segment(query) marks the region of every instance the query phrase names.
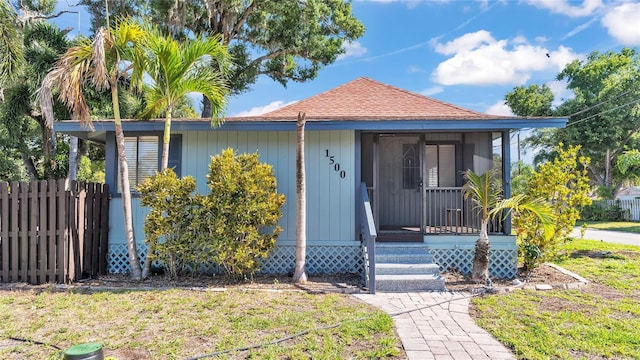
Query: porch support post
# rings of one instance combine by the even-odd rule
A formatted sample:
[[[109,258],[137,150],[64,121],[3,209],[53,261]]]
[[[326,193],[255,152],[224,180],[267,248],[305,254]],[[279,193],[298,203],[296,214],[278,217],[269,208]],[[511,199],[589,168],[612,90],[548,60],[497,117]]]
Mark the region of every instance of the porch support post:
[[[511,160],[510,143],[510,129],[502,130],[502,158],[503,190],[505,198],[511,198],[511,184],[510,164]],[[504,235],[511,235],[511,214],[504,220]]]
[[[373,203],[373,217],[375,221],[375,228],[376,232],[380,232],[379,225],[379,162],[379,134],[375,134],[373,140]]]

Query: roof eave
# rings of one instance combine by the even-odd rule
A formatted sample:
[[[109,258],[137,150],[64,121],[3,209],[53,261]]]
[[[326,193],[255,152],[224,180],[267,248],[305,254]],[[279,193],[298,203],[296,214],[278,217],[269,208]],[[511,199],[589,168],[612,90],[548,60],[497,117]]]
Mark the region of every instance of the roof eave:
[[[372,131],[471,131],[494,130],[511,130],[537,128],[561,128],[566,126],[567,118],[521,118],[495,117],[497,118],[473,119],[437,119],[385,120],[335,120],[309,119],[306,125],[306,130],[349,130]],[[219,127],[212,127],[210,119],[198,120],[173,120],[172,125],[172,131],[209,131],[213,130],[278,131],[291,131],[296,129],[296,121],[283,119],[273,120],[266,120],[231,118]],[[106,139],[106,133],[115,131],[114,121],[110,120],[94,121],[94,131],[84,128],[76,121],[64,121],[55,123],[55,131],[81,138],[104,143]],[[163,131],[165,123],[161,120],[123,121],[123,131],[128,132],[148,132]]]

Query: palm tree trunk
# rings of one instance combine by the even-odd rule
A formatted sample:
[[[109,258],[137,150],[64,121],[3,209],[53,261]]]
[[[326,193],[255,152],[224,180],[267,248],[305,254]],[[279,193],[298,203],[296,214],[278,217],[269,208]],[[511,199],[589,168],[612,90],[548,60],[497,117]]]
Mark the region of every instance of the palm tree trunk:
[[[166,111],[166,116],[164,125],[163,144],[162,158],[161,167],[161,172],[168,168],[168,164],[170,139],[171,126],[172,114],[170,107]]]
[[[485,283],[489,277],[489,257],[490,245],[487,231],[488,227],[488,219],[482,219],[480,233],[475,245],[475,253],[473,263],[472,280],[477,283]]]
[[[68,175],[69,181],[77,180],[78,163],[77,158],[78,160],[78,138],[72,135],[70,138],[69,160],[69,164]]]
[[[111,83],[111,91],[114,114],[116,139],[119,163],[121,184],[122,188],[122,198],[124,221],[126,242],[128,251],[129,263],[131,270],[131,278],[135,280],[140,280],[142,276],[133,226],[131,192],[129,178],[128,162],[126,157],[125,144],[125,139],[121,123],[117,91],[117,84]]]
[[[211,103],[207,97],[203,95],[202,100],[202,109],[201,118],[210,118],[212,115],[212,107]]]
[[[296,156],[296,210],[297,214],[296,221],[296,258],[295,271],[293,277],[293,282],[299,284],[304,284],[307,280],[305,269],[306,257],[306,193],[305,172],[304,149],[304,137],[305,115],[304,111],[298,114],[297,127]]]

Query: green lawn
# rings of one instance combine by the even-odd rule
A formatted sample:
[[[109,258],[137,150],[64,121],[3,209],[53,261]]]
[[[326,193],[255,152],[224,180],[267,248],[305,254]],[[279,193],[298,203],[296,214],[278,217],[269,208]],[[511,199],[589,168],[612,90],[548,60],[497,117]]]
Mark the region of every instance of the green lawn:
[[[307,330],[311,332],[278,344],[248,351],[234,352],[215,358],[234,359],[336,359],[351,358],[355,359],[392,358],[400,353],[401,343],[394,333],[392,318],[348,295],[336,294],[313,294],[297,291],[254,291],[230,290],[219,292],[172,289],[148,291],[109,291],[92,293],[15,291],[0,290],[0,359],[60,359],[60,351],[50,346],[17,342],[8,339],[14,337],[38,341],[65,349],[74,344],[89,342],[103,343],[106,355],[121,359],[182,359],[272,341]],[[316,329],[336,324],[342,325],[322,330]]]
[[[636,233],[640,234],[640,222],[607,222],[587,221],[582,222],[578,222],[575,226],[582,226],[585,222],[588,228],[617,231]]]
[[[578,290],[559,290],[547,291],[521,290],[505,294],[485,296],[473,299],[473,313],[477,323],[513,349],[519,359],[601,359],[605,358],[624,359],[640,359],[640,278],[640,247],[609,244],[597,241],[577,240],[563,246],[560,254],[553,262],[590,280],[590,284]]]

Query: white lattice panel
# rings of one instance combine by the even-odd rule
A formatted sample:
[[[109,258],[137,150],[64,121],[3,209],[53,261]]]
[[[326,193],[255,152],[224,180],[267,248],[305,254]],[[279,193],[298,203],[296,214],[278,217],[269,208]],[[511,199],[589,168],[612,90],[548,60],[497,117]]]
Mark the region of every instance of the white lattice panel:
[[[450,248],[452,249],[430,249],[435,262],[439,265],[441,271],[445,271],[454,270],[466,275],[471,274],[473,265],[474,249]],[[490,261],[489,266],[490,276],[494,278],[508,279],[517,277],[517,250],[508,250],[492,249],[490,252]]]
[[[309,275],[338,273],[361,273],[363,266],[363,260],[361,251],[359,247],[351,246],[312,246],[307,248],[306,265],[306,270]],[[284,274],[293,273],[295,266],[295,246],[277,246],[267,259],[263,260],[263,265],[260,272],[270,274]]]
[[[118,244],[112,245],[110,244],[108,249],[107,258],[107,269],[108,273],[115,274],[121,274],[128,273],[130,269],[128,257],[128,253],[126,244]],[[141,265],[144,266],[146,255],[147,249],[147,245],[138,243],[137,248]]]
[[[307,250],[306,269],[309,275],[337,273],[361,273],[363,268],[363,257],[360,247],[352,246],[309,246]],[[293,272],[295,265],[295,246],[277,246],[263,263],[259,273],[272,274],[287,274]],[[109,273],[118,274],[128,273],[130,269],[126,244],[110,245],[107,258]],[[208,273],[220,271],[214,263],[199,268],[199,271]],[[138,250],[143,266],[147,248],[146,244],[138,244]]]

